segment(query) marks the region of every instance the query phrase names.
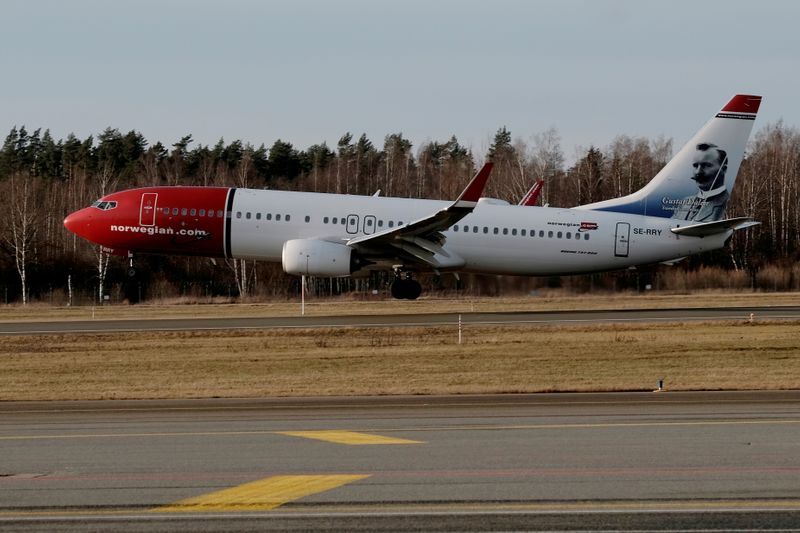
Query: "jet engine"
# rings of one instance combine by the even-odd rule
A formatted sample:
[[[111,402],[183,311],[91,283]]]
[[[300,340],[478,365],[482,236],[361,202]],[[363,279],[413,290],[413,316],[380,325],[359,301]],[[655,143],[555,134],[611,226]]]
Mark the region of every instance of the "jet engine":
[[[359,263],[353,249],[345,245],[316,239],[297,239],[284,242],[282,253],[282,268],[288,274],[339,277],[348,276],[358,269]]]

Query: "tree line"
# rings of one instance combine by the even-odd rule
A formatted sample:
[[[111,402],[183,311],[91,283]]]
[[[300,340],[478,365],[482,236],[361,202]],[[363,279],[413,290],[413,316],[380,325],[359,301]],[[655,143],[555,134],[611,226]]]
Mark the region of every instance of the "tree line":
[[[108,128],[95,137],[54,139],[48,130],[14,127],[9,131],[0,150],[0,192],[7,205],[6,216],[0,218],[0,297],[6,302],[41,300],[57,303],[97,301],[110,294],[115,300],[179,296],[289,296],[297,293],[297,280],[282,273],[278,265],[196,258],[142,257],[136,279],[127,279],[124,261],[112,258],[62,228],[63,216],[113,191],[135,187],[166,185],[212,185],[356,194],[445,199],[454,199],[481,163],[489,158],[496,164],[485,195],[516,203],[537,178],[546,181],[539,202],[551,206],[570,207],[628,194],[644,186],[673,155],[672,139],[617,136],[607,148],[576,148],[575,163],[568,165],[555,127],[525,139],[514,137],[504,126],[497,131],[486,153],[476,154],[454,136],[444,141],[429,141],[416,146],[401,133],[388,134],[378,146],[364,134],[357,137],[347,132],[330,148],[324,141],[302,150],[279,138],[270,147],[220,139],[214,146],[201,144],[186,135],[167,147],[160,142],[151,143],[138,132]],[[727,250],[691,258],[677,268],[694,269],[711,266],[750,274],[754,281],[760,269],[795,265],[800,247],[800,131],[781,122],[762,127],[751,139],[728,210],[728,216],[751,216],[763,224],[735,236]],[[365,280],[315,280],[314,291],[321,295],[379,287],[389,279],[378,273]],[[497,282],[473,275],[467,281],[480,291]],[[592,276],[583,286],[610,286],[609,277]],[[450,287],[445,281],[430,278],[431,288]],[[543,283],[558,284],[562,281],[550,279]]]

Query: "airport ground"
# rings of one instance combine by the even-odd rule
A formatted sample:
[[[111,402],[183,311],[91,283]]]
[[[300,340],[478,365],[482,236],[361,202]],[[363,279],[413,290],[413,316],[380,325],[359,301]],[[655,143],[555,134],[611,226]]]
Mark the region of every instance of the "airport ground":
[[[384,302],[323,302],[300,318],[297,304],[128,306],[96,309],[92,320],[89,309],[46,309],[30,321],[31,308],[6,308],[0,326],[0,354],[5,366],[0,378],[0,400],[61,400],[358,395],[504,393],[570,391],[638,391],[656,388],[660,379],[668,390],[771,390],[800,388],[799,296],[795,294],[711,294],[696,295],[567,299],[526,298],[503,300]]]
[[[397,531],[466,530],[800,531],[800,393],[788,391],[765,392],[702,392],[316,398],[310,399],[77,402],[0,402],[0,531],[232,531],[277,530]]]
[[[29,309],[5,308],[0,330],[0,395],[0,531],[28,531],[475,530],[800,531],[800,377],[800,298],[787,294],[561,301],[461,302],[339,302],[312,307],[300,318],[297,304],[230,306],[183,305],[94,309],[54,309],[32,316]],[[456,319],[462,315],[461,344]],[[666,390],[653,392],[661,378]]]

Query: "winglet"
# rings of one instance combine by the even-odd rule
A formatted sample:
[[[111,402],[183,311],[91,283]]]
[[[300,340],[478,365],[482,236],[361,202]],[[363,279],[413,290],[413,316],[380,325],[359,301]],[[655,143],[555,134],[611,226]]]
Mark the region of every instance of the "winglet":
[[[493,162],[487,162],[472,179],[452,206],[459,207],[474,207],[477,203],[485,187],[493,166]]]

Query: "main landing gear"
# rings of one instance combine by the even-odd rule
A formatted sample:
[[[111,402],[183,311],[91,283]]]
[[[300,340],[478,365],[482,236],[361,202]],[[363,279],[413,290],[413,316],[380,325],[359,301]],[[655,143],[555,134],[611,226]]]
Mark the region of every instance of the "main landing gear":
[[[415,300],[421,295],[422,289],[420,283],[412,279],[410,272],[404,272],[400,270],[395,270],[395,278],[391,285],[391,293],[394,299],[402,299]]]

